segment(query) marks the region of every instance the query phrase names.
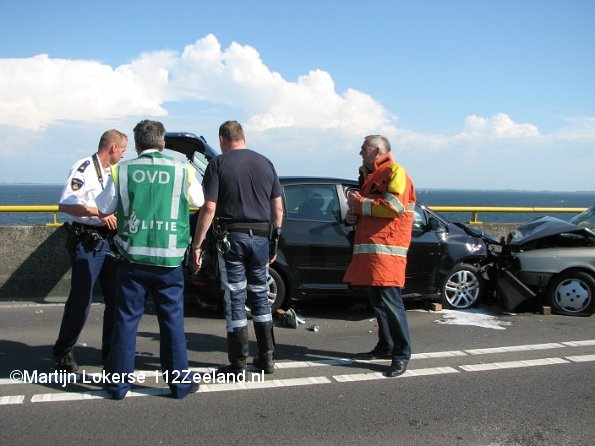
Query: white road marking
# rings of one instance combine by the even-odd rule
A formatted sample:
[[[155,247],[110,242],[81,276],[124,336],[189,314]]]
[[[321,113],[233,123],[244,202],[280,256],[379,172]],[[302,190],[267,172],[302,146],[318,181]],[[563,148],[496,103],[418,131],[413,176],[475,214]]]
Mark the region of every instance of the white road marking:
[[[343,383],[384,379],[388,379],[380,371],[368,373],[333,375],[332,379],[324,376],[260,380],[232,383],[201,384],[199,392],[213,392],[303,386],[338,382]],[[496,370],[575,363],[595,362],[595,354],[561,357],[554,357],[537,359],[462,365],[455,367],[438,367],[407,370],[401,377],[409,377],[470,372]],[[595,346],[595,340],[579,340],[566,342],[496,347],[492,348],[420,353],[412,355],[412,359],[417,360],[499,354],[517,352],[551,350],[565,348]],[[34,403],[43,402],[74,401],[104,399],[109,398],[108,393],[102,390],[80,392],[57,392],[32,395],[30,401]],[[309,361],[292,361],[276,362],[275,367],[279,370],[288,370],[301,368],[335,366],[346,366],[359,363],[384,363],[388,360],[363,361],[341,358]],[[128,394],[126,398],[159,395],[167,395],[170,391],[168,387],[148,387],[144,388],[134,388]],[[25,395],[0,396],[0,405],[21,404],[25,402]],[[135,375],[153,376],[160,375],[159,370],[136,370]],[[202,367],[190,369],[197,372],[208,374],[212,372],[213,368]],[[6,378],[1,378],[0,385],[19,384],[19,382]],[[87,373],[87,376],[101,376],[101,373]],[[257,371],[254,367],[249,366],[247,372]],[[78,373],[76,381],[81,381],[82,376]]]
[[[499,370],[504,369],[519,368],[548,365],[561,364],[570,362],[562,358],[542,358],[543,359],[513,361],[492,363],[467,365],[459,366],[460,369],[470,372],[478,371]]]
[[[559,348],[564,348],[565,345],[558,343],[550,343],[546,344],[526,345],[500,347],[469,350],[465,350],[465,352],[471,355],[491,354],[500,353],[517,352],[539,350],[543,350]]]
[[[10,303],[0,303],[0,308],[42,308],[49,307],[64,306],[64,303],[16,303],[18,304]],[[92,303],[91,306],[104,305],[99,303]]]
[[[337,359],[322,360],[308,361],[302,361],[280,362],[275,362],[275,369],[288,369],[299,368],[312,367],[329,366],[348,365],[354,362],[352,360],[343,358]]]
[[[588,362],[595,361],[595,355],[585,355],[581,356],[571,356],[564,358],[566,359],[573,362]]]
[[[211,385],[204,384],[200,386],[199,393],[210,392],[240,390],[246,390],[268,388],[288,387],[331,383],[330,379],[323,376],[318,377],[295,378],[283,379],[274,379],[269,381],[219,384]],[[78,401],[96,399],[109,399],[110,397],[106,391],[90,391],[86,392],[49,393],[33,395],[31,399],[32,403],[47,402]],[[128,392],[125,398],[146,396],[167,395],[170,393],[170,389],[166,387],[146,387],[148,388],[135,389]]]
[[[369,373],[354,374],[342,375],[333,375],[333,379],[339,382],[349,382],[366,381],[380,379],[391,379],[386,377],[380,372],[373,372]],[[456,373],[460,372],[451,367],[435,367],[437,368],[418,369],[408,370],[399,377],[408,377],[421,376]]]
[[[595,345],[595,340],[584,340],[582,341],[576,341],[562,342],[563,345],[572,347],[579,346],[591,346]]]
[[[110,396],[104,391],[89,391],[87,392],[75,392],[53,393],[37,394],[32,396],[31,401],[32,403],[41,402],[71,401],[87,400],[96,399],[105,399]]]
[[[412,359],[427,359],[442,358],[453,357],[468,356],[464,351],[444,351],[442,352],[436,352],[424,353],[412,354]]]
[[[231,390],[245,390],[269,388],[289,387],[320,384],[328,384],[332,382],[329,378],[322,376],[316,377],[295,378],[283,379],[274,379],[262,381],[250,382],[245,382],[218,384],[205,384],[200,386],[199,393],[204,392],[211,392]]]
[[[0,405],[21,404],[24,402],[25,395],[15,395],[13,396],[6,396],[0,397]]]

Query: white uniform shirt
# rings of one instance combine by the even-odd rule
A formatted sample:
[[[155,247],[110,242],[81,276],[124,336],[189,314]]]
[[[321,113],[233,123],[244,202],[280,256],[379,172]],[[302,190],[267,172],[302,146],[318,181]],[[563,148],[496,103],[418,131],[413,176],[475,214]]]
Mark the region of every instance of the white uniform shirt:
[[[196,170],[191,164],[186,164],[187,173],[190,183],[189,185],[187,180],[184,185],[185,187],[184,192],[188,200],[190,207],[201,207],[204,203],[204,196],[202,186],[196,177]],[[103,214],[111,214],[116,212],[119,196],[119,192],[110,176],[105,187],[105,191],[97,198],[97,207]],[[158,151],[156,150],[146,150],[141,153],[145,154]]]
[[[102,176],[103,184],[100,180],[93,161],[95,155],[78,160],[72,167],[70,171],[58,204],[75,205],[84,205],[93,207],[97,207],[96,202],[96,197],[102,192],[110,174],[109,168],[104,169],[98,159],[97,161]],[[77,217],[73,216],[72,219],[77,222],[89,225],[98,226],[105,226],[105,223],[98,217]]]

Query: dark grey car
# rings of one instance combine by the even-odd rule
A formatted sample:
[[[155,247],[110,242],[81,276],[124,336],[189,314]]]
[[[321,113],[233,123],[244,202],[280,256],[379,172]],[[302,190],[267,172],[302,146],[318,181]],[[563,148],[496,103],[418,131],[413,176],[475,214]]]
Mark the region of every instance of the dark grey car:
[[[277,260],[269,267],[269,301],[274,310],[292,301],[336,295],[362,294],[364,290],[351,287],[342,280],[351,258],[354,226],[346,224],[347,203],[346,192],[359,187],[356,181],[333,178],[311,177],[279,177],[283,187],[284,215],[282,236],[279,242]],[[487,292],[484,268],[491,263],[490,246],[499,244],[496,238],[460,223],[454,223],[425,207],[416,204],[411,245],[409,251],[404,296],[432,296],[441,299],[448,307],[462,309],[476,305]],[[207,267],[197,275],[188,275],[188,283],[196,292],[197,299],[202,306],[219,306],[221,300],[216,271],[216,252],[213,246]],[[216,152],[203,140],[189,133],[166,134],[166,148],[185,154],[191,162],[204,165]]]

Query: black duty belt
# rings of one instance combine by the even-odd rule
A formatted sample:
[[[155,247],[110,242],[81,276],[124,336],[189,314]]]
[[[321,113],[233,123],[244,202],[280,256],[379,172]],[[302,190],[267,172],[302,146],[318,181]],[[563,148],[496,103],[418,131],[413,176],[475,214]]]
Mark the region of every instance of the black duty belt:
[[[237,222],[233,223],[225,224],[225,229],[229,232],[237,232],[266,237],[269,237],[270,233],[270,224],[267,222]]]
[[[112,231],[105,226],[99,226],[89,225],[77,222],[72,222],[72,226],[79,229],[90,232],[95,232],[99,234],[107,234],[116,231]]]

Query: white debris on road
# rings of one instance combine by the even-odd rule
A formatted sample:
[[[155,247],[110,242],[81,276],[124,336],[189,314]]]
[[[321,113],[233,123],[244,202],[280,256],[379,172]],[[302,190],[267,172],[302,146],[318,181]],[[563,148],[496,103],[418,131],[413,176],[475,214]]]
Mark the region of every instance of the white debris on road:
[[[435,321],[436,323],[450,325],[471,325],[486,328],[500,330],[505,330],[507,325],[508,327],[513,323],[501,320],[497,316],[488,313],[484,310],[480,309],[462,310],[450,310],[446,309],[442,311],[442,318]]]

